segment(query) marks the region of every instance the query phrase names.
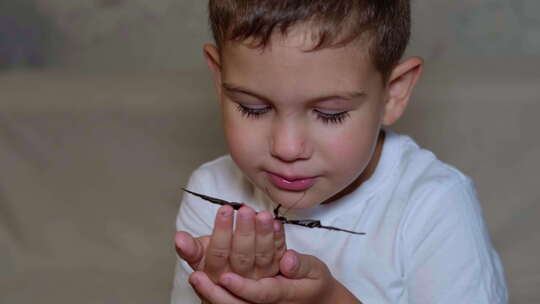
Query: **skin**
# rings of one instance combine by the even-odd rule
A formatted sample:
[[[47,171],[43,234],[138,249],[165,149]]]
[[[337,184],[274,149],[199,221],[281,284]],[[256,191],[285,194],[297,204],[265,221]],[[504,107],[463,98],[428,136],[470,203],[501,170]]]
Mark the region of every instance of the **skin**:
[[[224,273],[233,272],[248,278],[255,279],[274,276],[279,272],[279,263],[285,251],[285,238],[282,223],[273,219],[273,215],[268,211],[257,213],[250,207],[246,205],[239,210],[236,216],[236,229],[233,229],[234,215],[233,209],[229,206],[224,206],[219,209],[216,216],[212,235],[195,238],[185,232],[178,232],[176,236],[176,249],[179,256],[188,262],[194,271],[203,271],[214,282],[218,282],[220,275]]]
[[[251,47],[250,40],[239,43],[228,42],[220,51],[213,45],[205,45],[204,52],[213,77],[223,115],[225,134],[232,158],[250,181],[258,188],[264,190],[273,201],[281,203],[286,208],[308,208],[321,203],[328,203],[356,189],[373,174],[379,160],[384,142],[381,127],[393,124],[401,117],[406,108],[412,91],[421,73],[423,61],[417,56],[404,61],[394,68],[388,81],[384,81],[363,50],[367,49],[364,42],[360,40],[339,48],[329,48],[312,52],[305,52],[313,46],[308,29],[298,27],[286,36],[275,35],[268,47],[263,50]],[[325,264],[314,256],[304,255],[291,250],[285,251],[283,230],[263,237],[254,227],[259,227],[258,215],[255,221],[233,231],[232,226],[218,215],[212,236],[196,239],[182,231],[177,236],[178,253],[195,267],[189,281],[201,298],[212,303],[361,303],[346,288],[333,277]],[[291,176],[313,177],[315,183],[305,191],[285,190],[272,184],[269,173]],[[255,259],[255,252],[273,257],[272,262],[260,267],[251,261]],[[242,246],[232,240],[243,236]],[[210,266],[213,262],[222,266]]]

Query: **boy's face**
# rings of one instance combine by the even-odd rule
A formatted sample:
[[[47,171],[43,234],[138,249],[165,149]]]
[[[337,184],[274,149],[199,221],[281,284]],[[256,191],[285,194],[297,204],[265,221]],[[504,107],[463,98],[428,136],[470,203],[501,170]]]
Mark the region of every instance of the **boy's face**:
[[[363,173],[367,167],[374,168],[382,146],[377,144],[382,123],[391,123],[399,117],[390,105],[392,89],[382,82],[381,75],[360,50],[358,44],[351,44],[346,47],[309,52],[303,51],[310,48],[303,35],[289,34],[286,39],[275,38],[264,51],[240,43],[228,44],[219,55],[215,47],[209,46],[205,49],[209,64],[213,70],[223,115],[226,138],[232,158],[244,173],[258,188],[267,193],[274,202],[280,203],[286,208],[306,208],[330,200],[341,192],[354,190],[367,177]]]

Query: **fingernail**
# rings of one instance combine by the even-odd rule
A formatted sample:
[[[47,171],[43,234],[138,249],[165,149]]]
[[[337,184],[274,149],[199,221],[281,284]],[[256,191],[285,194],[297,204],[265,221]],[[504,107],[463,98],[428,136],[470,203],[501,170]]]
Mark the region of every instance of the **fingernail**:
[[[226,286],[230,285],[231,279],[229,276],[224,276],[223,278],[222,276],[221,283]]]
[[[181,238],[178,242],[177,247],[179,251],[179,253],[183,256],[189,255],[188,254],[185,249],[187,247],[186,240],[182,239]]]
[[[221,208],[219,214],[220,212],[220,216],[225,217],[230,217],[232,214],[232,209],[230,208]]]
[[[289,265],[289,269],[292,271],[294,271],[296,268],[298,264],[298,257],[297,259],[296,255],[290,255],[287,260]]]
[[[252,218],[253,217],[253,213],[248,210],[241,210],[238,214],[238,216],[242,219],[243,219],[247,220]]]
[[[193,285],[198,285],[199,283],[199,279],[195,277],[193,277],[190,279],[190,283]]]
[[[280,222],[276,220],[273,225],[274,232],[281,232],[281,230],[282,226]]]

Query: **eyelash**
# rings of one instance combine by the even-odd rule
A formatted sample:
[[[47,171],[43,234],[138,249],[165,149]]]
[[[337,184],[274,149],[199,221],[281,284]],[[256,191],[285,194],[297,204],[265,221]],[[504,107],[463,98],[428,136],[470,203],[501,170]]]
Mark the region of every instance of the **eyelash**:
[[[339,124],[343,123],[345,119],[349,117],[349,113],[346,111],[338,113],[332,114],[324,113],[318,110],[314,110],[317,115],[317,119],[319,119],[325,124]],[[254,109],[244,106],[240,104],[237,104],[237,108],[242,114],[244,116],[248,118],[253,118],[257,119],[271,110],[271,108],[267,107],[258,109]]]
[[[332,114],[324,113],[317,110],[314,111],[317,113],[317,119],[319,119],[325,124],[339,124],[343,123],[344,120],[349,117],[349,113],[346,111],[338,113]]]
[[[258,118],[269,111],[270,111],[270,107],[267,107],[258,109],[254,109],[244,106],[240,104],[237,104],[237,107],[239,111],[243,114],[243,116],[250,118]]]

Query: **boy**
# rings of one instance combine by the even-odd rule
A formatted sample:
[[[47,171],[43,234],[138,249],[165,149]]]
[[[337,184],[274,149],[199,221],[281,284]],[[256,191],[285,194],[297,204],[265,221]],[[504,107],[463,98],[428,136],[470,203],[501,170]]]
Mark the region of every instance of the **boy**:
[[[422,60],[416,57],[399,62],[408,42],[410,30],[409,0],[274,0],[270,1],[210,0],[210,19],[217,46],[205,45],[204,52],[214,80],[223,116],[225,134],[230,154],[202,166],[192,174],[187,189],[207,195],[247,203],[235,214],[229,205],[219,208],[188,194],[184,196],[178,217],[176,243],[179,256],[172,303],[224,303],[505,303],[507,299],[501,264],[489,240],[471,181],[455,169],[439,161],[428,151],[420,149],[410,138],[393,133],[385,128],[398,120],[403,113],[422,70]],[[366,233],[365,237],[344,232],[284,225],[269,213],[279,204],[288,219],[318,219],[325,225]]]

